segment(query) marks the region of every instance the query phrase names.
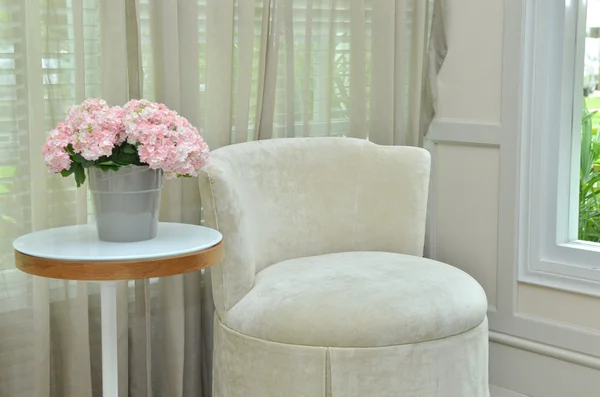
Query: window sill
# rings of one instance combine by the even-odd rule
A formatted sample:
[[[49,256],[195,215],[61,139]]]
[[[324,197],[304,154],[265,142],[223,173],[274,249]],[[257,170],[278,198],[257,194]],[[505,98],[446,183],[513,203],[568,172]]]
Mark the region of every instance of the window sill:
[[[519,274],[518,281],[524,283],[555,289],[595,297],[600,297],[600,268],[596,268],[582,267],[571,264],[554,262],[547,260],[539,260],[529,266],[519,266]],[[600,246],[597,251],[600,252]]]

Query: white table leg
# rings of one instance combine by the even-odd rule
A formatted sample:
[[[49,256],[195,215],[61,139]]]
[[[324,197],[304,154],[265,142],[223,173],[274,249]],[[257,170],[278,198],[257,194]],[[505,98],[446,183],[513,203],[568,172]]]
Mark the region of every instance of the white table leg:
[[[117,333],[118,332],[117,323],[117,306],[116,283],[112,281],[101,283],[101,320],[102,342],[102,363],[103,397],[118,397],[118,364]]]

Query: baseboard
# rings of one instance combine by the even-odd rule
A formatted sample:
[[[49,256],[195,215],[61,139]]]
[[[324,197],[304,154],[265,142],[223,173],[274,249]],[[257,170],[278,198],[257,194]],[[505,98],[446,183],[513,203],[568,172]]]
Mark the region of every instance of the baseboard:
[[[492,342],[522,350],[563,361],[597,370],[600,370],[600,358],[593,356],[546,344],[494,331],[490,331],[489,336],[490,342]]]
[[[490,385],[490,397],[531,397],[516,392],[505,389],[495,385]]]
[[[578,365],[571,361],[583,361],[567,353],[569,361],[559,358],[564,356],[550,349],[546,346],[541,347],[535,342],[530,341],[514,343],[516,341],[504,337],[494,339],[503,341],[501,343],[490,341],[490,383],[490,397],[598,397],[600,388],[600,371],[589,366]]]

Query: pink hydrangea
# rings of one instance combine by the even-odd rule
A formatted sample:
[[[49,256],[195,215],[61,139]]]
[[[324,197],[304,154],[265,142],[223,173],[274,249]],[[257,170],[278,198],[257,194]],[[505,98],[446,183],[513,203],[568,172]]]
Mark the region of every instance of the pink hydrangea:
[[[103,99],[90,98],[78,105],[70,108],[64,121],[51,131],[42,150],[46,164],[51,172],[60,172],[70,168],[71,162],[66,146],[71,145],[74,153],[79,153],[85,160],[94,161],[103,156],[109,156],[115,146],[125,141],[124,127],[122,120],[122,109],[118,107],[109,107]]]
[[[168,109],[165,105],[144,100],[132,100],[123,107],[109,107],[103,99],[91,98],[69,109],[64,122],[59,123],[57,127],[50,132],[42,151],[47,166],[51,172],[58,173],[71,168],[73,161],[82,162],[74,155],[78,155],[89,161],[95,161],[105,156],[110,157],[114,148],[126,142],[136,146],[141,163],[147,164],[150,168],[163,170],[167,178],[178,176],[197,176],[200,169],[207,164],[210,150],[196,128],[191,125],[189,121]]]
[[[176,176],[197,176],[199,171],[209,161],[209,148],[196,128],[191,125],[188,120],[169,109],[163,104],[143,100],[132,100],[123,107],[123,121],[128,143],[136,145],[141,162],[148,164],[150,168],[163,170],[167,178],[172,178]]]
[[[42,153],[46,164],[50,171],[56,173],[69,169],[71,165],[71,160],[69,155],[66,150],[66,148],[71,142],[72,136],[72,132],[64,122],[60,122],[57,127],[50,132],[45,144],[42,149]]]
[[[93,161],[98,159],[103,156],[109,156],[115,146],[125,141],[124,128],[122,121],[122,109],[119,107],[109,107],[104,100],[92,98],[85,101],[80,105],[72,107],[68,112],[65,123],[70,126],[74,135],[72,144],[75,153],[79,153],[87,160]]]

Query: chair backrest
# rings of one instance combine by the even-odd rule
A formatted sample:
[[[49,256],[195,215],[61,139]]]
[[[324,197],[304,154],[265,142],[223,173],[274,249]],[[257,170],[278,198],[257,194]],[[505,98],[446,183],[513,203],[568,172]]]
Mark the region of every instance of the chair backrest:
[[[422,256],[430,169],[430,157],[428,152],[422,149],[410,147],[379,146],[364,140],[348,138],[291,138],[260,141],[226,146],[211,153],[211,163],[200,176],[200,187],[206,225],[219,229],[224,234],[225,256],[222,262],[212,269],[213,289],[217,309],[221,316],[234,305],[252,288],[255,274],[271,265],[288,259],[347,251],[382,251]]]

